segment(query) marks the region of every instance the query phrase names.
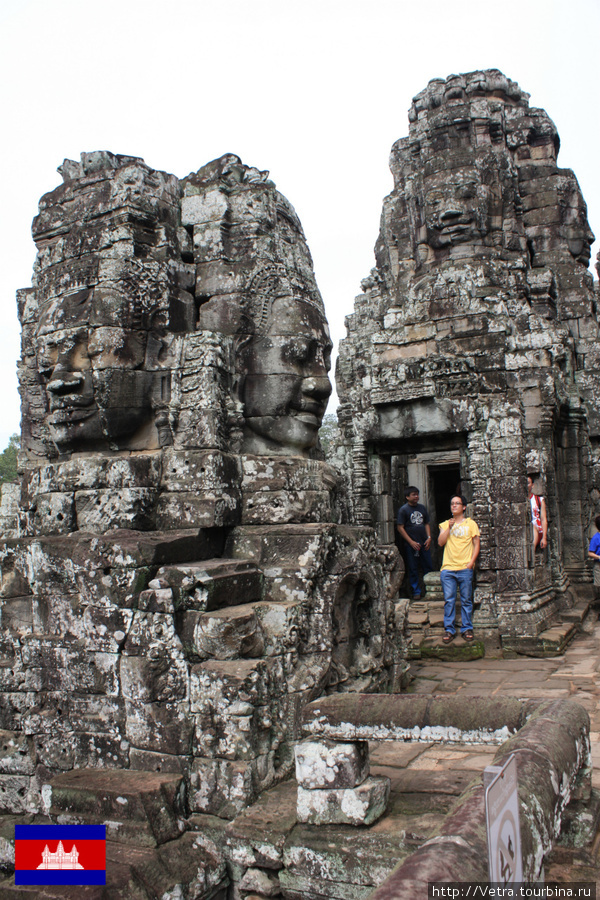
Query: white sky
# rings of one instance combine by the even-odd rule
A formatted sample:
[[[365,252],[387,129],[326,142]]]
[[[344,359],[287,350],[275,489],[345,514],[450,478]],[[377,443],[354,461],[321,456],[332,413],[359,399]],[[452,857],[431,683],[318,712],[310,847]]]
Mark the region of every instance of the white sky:
[[[600,183],[597,177],[600,118],[597,109],[600,19],[600,0],[504,0],[500,3],[465,0],[101,0],[2,0],[0,11],[0,119],[4,136],[0,146],[4,198],[0,242],[0,376],[1,382],[0,451],[20,425],[15,367],[20,343],[14,291],[30,284],[35,249],[29,232],[39,197],[62,182],[55,170],[65,157],[79,159],[80,152],[101,149],[143,157],[149,165],[182,177],[225,152],[237,153],[245,163],[269,170],[278,188],[296,208],[308,239],[335,343],[344,335],[344,318],[372,265],[382,200],[393,185],[387,161],[392,142],[408,133],[407,111],[412,98],[432,78],[482,68],[498,68],[531,94],[531,105],[545,108],[558,127],[562,146],[559,163],[575,171],[587,202],[591,227],[600,237]]]

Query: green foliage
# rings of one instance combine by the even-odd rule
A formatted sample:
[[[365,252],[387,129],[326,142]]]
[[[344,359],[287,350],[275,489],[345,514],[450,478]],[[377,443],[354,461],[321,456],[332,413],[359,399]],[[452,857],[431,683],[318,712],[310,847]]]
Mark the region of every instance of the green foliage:
[[[18,434],[13,434],[9,440],[8,445],[0,455],[0,484],[16,481],[17,477],[17,455],[20,445],[20,438]]]

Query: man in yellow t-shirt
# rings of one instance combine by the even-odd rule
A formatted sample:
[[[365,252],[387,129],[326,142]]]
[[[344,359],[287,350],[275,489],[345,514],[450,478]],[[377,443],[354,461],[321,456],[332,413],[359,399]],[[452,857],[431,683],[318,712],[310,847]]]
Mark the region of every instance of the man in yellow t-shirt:
[[[454,495],[450,500],[451,518],[440,524],[439,546],[444,548],[443,562],[440,575],[444,598],[444,623],[445,633],[442,640],[448,645],[454,639],[456,632],[455,626],[456,598],[459,591],[461,602],[461,633],[466,642],[472,642],[474,638],[472,621],[473,601],[473,571],[480,549],[480,532],[476,522],[465,516],[466,500],[460,495]]]

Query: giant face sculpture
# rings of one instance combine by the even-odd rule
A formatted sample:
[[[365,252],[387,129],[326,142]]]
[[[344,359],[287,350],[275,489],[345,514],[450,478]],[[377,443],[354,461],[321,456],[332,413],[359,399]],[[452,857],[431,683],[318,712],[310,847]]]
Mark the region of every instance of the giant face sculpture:
[[[462,165],[447,171],[425,171],[420,185],[416,226],[419,242],[424,242],[435,251],[443,251],[456,246],[470,244],[474,246],[495,246],[510,243],[508,232],[512,233],[515,219],[515,184],[510,174],[501,179],[498,156],[493,153],[462,151]]]
[[[67,296],[55,299],[42,308],[35,339],[37,369],[46,393],[47,403],[46,421],[51,437],[61,452],[94,449],[107,445],[115,447],[142,446],[148,445],[148,436],[139,434],[153,421],[154,391],[157,381],[156,372],[147,370],[149,343],[148,332],[115,326],[90,324],[89,302],[79,302]]]
[[[294,296],[291,287],[282,279],[275,299],[263,299],[262,304],[254,307],[255,333],[247,338],[240,357],[244,373],[240,382],[245,422],[243,451],[260,455],[306,455],[315,445],[331,391],[328,375],[332,346],[326,322],[319,308],[312,303]],[[268,315],[264,315],[264,306],[269,306]]]

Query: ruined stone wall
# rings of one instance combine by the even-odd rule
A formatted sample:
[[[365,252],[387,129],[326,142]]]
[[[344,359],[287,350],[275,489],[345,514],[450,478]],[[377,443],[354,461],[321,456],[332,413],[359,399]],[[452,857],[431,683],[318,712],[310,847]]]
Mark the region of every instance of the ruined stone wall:
[[[479,629],[510,636],[539,634],[562,606],[573,603],[569,587],[587,584],[586,543],[591,512],[592,462],[598,435],[598,320],[592,278],[587,268],[592,240],[585,205],[574,174],[557,166],[558,134],[545,112],[528,106],[528,95],[496,69],[432,81],[412,102],[409,135],[393,145],[390,161],[395,187],[384,202],[374,270],[363,283],[341,347],[337,379],[353,505],[352,522],[377,523],[382,540],[390,540],[395,513],[412,464],[432,480],[444,456],[460,469],[461,486],[482,532],[476,595]],[[551,520],[551,540],[548,558],[532,554],[525,474],[539,473]],[[374,472],[400,466],[400,481],[395,494]]]

